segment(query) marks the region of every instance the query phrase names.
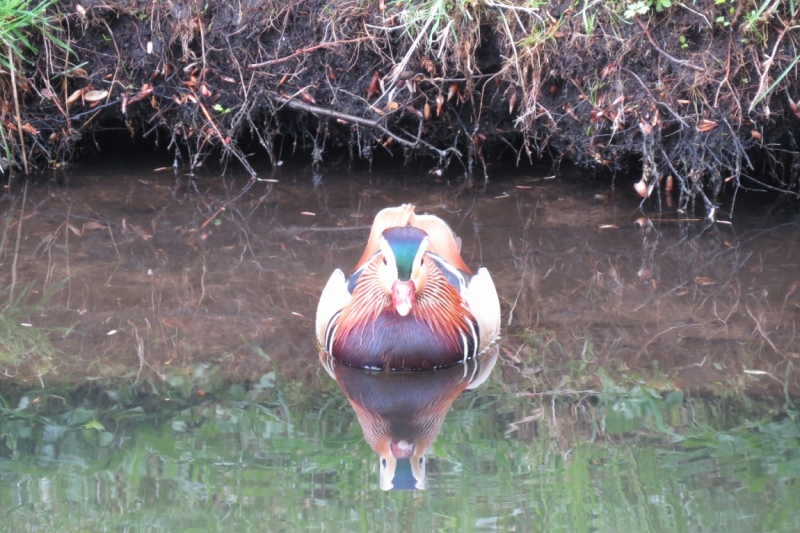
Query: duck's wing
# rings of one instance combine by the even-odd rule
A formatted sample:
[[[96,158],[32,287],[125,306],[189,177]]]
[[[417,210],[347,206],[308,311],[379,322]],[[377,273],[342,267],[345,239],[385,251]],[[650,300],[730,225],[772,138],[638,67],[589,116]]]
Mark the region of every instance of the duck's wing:
[[[470,270],[464,262],[460,254],[460,241],[447,223],[440,218],[434,215],[414,215],[413,212],[410,222],[412,226],[419,228],[426,232],[429,238],[428,243],[428,249],[439,255],[446,261],[457,269],[467,273],[472,274]]]
[[[465,389],[471,390],[476,388],[483,384],[489,377],[496,363],[499,356],[499,344],[494,344],[476,357],[471,360],[465,362],[466,368],[472,366],[468,384]]]
[[[478,322],[480,337],[479,352],[484,350],[487,346],[497,338],[500,330],[501,319],[499,299],[492,279],[487,269],[481,267],[469,282],[464,297],[470,311]]]
[[[347,303],[349,303],[352,297],[348,289],[348,284],[341,269],[336,269],[329,279],[321,295],[316,314],[316,327],[317,339],[320,345],[324,348],[326,331],[331,320]]]
[[[365,250],[355,268],[356,270],[363,266],[380,248],[380,237],[384,230],[393,227],[402,227],[408,225],[414,216],[414,206],[410,204],[404,204],[398,207],[387,208],[380,211],[374,219],[370,234]]]

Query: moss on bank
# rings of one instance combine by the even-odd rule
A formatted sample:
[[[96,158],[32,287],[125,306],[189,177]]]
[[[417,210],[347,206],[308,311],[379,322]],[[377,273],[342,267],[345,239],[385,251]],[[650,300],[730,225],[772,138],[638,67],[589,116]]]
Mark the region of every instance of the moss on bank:
[[[486,163],[512,156],[518,161],[544,156],[610,171],[625,170],[642,173],[636,188],[644,196],[664,193],[685,209],[697,202],[712,213],[723,188],[777,190],[796,199],[800,195],[799,100],[800,4],[794,0],[601,1],[443,0],[411,1],[218,1],[57,1],[50,20],[70,53],[39,37],[37,53],[17,62],[14,81],[6,67],[0,74],[0,121],[11,156],[3,165],[22,169],[25,159],[42,167],[74,160],[77,141],[120,125],[174,152],[176,163],[196,167],[211,153],[221,153],[224,162],[235,159],[252,173],[247,154],[264,150],[275,163],[298,143],[311,148],[315,163],[336,147],[349,147],[351,157],[371,160],[377,149],[411,157],[420,153],[438,158],[438,165],[489,178]]]

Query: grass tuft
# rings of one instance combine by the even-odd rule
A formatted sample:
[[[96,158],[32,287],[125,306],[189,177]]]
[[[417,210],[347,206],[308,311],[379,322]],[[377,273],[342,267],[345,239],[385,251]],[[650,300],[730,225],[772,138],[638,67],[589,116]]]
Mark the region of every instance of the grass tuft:
[[[40,34],[61,48],[68,50],[68,45],[56,37],[52,31],[54,28],[50,22],[50,17],[45,15],[46,10],[57,0],[42,0],[39,4],[34,6],[30,0],[6,0],[0,3],[0,41],[4,45],[0,57],[0,64],[6,69],[12,70],[14,60],[28,61],[25,56],[25,50],[35,54],[37,50],[29,38],[29,34]]]

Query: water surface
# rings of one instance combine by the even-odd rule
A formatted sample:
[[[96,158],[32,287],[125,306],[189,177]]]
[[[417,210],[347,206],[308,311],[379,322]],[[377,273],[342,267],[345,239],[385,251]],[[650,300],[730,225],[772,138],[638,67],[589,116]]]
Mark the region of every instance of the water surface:
[[[578,176],[554,179],[534,170],[499,170],[487,186],[469,189],[430,174],[421,165],[361,172],[331,167],[320,173],[288,164],[254,182],[243,177],[97,168],[30,185],[23,214],[20,190],[1,204],[8,227],[0,274],[6,302],[13,287],[13,304],[3,314],[3,402],[0,420],[0,523],[6,531],[149,531],[262,530],[397,531],[800,531],[800,505],[796,496],[800,459],[796,411],[798,392],[796,324],[800,316],[798,219],[791,207],[747,212],[739,206],[731,224],[723,208],[714,221],[665,208],[660,214],[633,195]],[[372,217],[381,208],[408,202],[446,219],[463,239],[462,253],[469,266],[485,265],[493,275],[502,302],[503,328],[497,364],[482,386],[459,393],[427,455],[427,490],[384,492],[378,488],[378,461],[344,392],[320,365],[312,332],[316,300],[334,267],[351,268],[361,255]]]

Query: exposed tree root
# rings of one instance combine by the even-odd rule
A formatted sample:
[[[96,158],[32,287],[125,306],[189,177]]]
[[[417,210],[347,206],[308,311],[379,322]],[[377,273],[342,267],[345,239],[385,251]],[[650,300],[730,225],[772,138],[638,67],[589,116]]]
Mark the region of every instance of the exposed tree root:
[[[86,0],[78,10],[71,2],[59,1],[61,37],[73,50],[68,56],[43,42],[32,64],[0,76],[0,120],[4,141],[12,147],[12,165],[23,169],[30,158],[39,168],[71,159],[80,139],[123,123],[133,135],[167,139],[176,161],[197,167],[212,152],[222,153],[224,163],[234,158],[253,174],[243,143],[252,139],[276,162],[286,137],[310,148],[317,163],[331,147],[347,144],[353,157],[371,158],[375,149],[434,156],[444,168],[455,158],[469,174],[478,161],[488,179],[486,162],[511,154],[517,159],[544,156],[606,171],[631,170],[642,172],[637,191],[672,201],[675,193],[680,209],[689,210],[697,203],[709,216],[717,209],[722,191],[755,188],[800,197],[800,124],[798,66],[800,55],[800,10],[799,3],[744,0],[732,12],[727,4],[706,0],[625,18],[626,3],[574,3],[557,0],[538,6],[519,0],[388,2],[377,5],[360,1],[166,2],[154,0],[106,1]]]

